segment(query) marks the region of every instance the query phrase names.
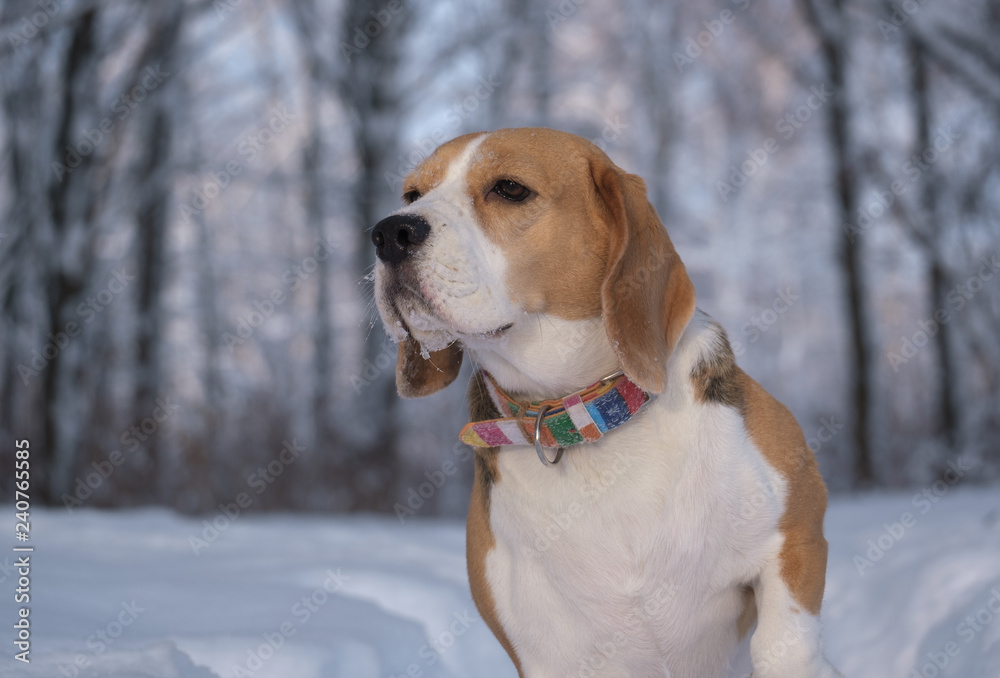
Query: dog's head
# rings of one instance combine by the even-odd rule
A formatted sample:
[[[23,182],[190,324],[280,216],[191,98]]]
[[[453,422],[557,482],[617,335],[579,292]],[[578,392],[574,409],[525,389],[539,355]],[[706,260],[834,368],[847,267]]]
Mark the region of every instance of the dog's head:
[[[540,127],[465,135],[443,144],[405,179],[402,196],[407,205],[378,223],[371,233],[376,250],[375,299],[388,334],[400,343],[396,375],[399,394],[409,397],[428,395],[448,385],[460,370],[463,347],[469,349],[494,373],[505,372],[528,390],[574,390],[605,376],[608,360],[646,391],[660,392],[665,388],[666,362],[695,309],[695,290],[664,228],[647,199],[643,180],[616,167],[598,147],[580,137]],[[558,376],[573,374],[565,384]]]

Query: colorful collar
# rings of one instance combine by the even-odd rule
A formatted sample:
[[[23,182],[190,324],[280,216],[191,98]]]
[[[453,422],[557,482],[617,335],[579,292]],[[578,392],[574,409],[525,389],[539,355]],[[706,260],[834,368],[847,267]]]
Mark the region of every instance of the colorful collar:
[[[624,424],[650,400],[651,395],[641,389],[622,373],[612,375],[584,389],[562,398],[540,401],[517,401],[502,390],[488,372],[480,370],[482,381],[502,418],[471,422],[465,425],[459,436],[461,441],[475,447],[495,447],[503,445],[534,445],[542,462],[547,465],[558,463],[564,447],[599,440],[607,432]],[[554,461],[549,461],[542,451],[542,447],[559,448]]]

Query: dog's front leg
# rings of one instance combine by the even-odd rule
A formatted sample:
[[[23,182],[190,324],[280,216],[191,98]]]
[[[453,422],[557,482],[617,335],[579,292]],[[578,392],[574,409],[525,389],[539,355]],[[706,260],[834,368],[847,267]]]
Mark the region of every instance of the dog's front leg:
[[[764,567],[754,588],[756,603],[758,607],[758,623],[751,640],[751,654],[754,678],[844,678],[823,656],[819,610],[822,597],[822,585],[809,584],[817,578],[822,583],[826,566],[826,542],[783,546],[781,557],[772,560]]]

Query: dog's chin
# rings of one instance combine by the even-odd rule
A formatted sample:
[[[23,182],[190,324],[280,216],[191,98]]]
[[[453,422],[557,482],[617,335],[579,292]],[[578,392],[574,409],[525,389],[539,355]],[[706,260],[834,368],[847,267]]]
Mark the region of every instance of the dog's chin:
[[[438,317],[424,300],[414,298],[408,295],[397,294],[390,298],[383,297],[377,298],[377,304],[386,334],[394,343],[400,343],[409,338],[413,338],[427,351],[437,351],[445,348],[455,342],[457,338],[445,321]]]
[[[449,331],[443,330],[411,330],[410,335],[422,348],[425,352],[433,352],[441,350],[456,342],[457,337]]]
[[[484,326],[480,323],[472,323],[467,327],[451,320],[443,318],[424,299],[415,299],[408,297],[398,296],[383,308],[380,303],[380,312],[387,335],[397,344],[408,338],[413,338],[427,351],[431,352],[441,350],[458,341],[464,343],[492,342],[503,337],[514,324],[501,322]]]

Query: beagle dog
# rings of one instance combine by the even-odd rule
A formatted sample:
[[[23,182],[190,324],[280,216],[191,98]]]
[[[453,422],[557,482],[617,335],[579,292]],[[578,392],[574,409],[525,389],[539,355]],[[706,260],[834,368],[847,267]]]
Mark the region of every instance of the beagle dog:
[[[840,675],[823,656],[819,619],[828,555],[822,527],[827,494],[815,460],[790,412],[737,366],[724,329],[695,306],[695,288],[646,194],[643,180],[620,169],[595,145],[577,136],[538,127],[464,135],[442,145],[404,180],[404,207],[374,226],[376,303],[389,336],[398,343],[397,388],[402,397],[427,396],[455,380],[465,352],[478,368],[469,388],[470,420],[460,437],[476,447],[474,484],[467,522],[467,558],[471,592],[482,616],[524,678],[565,678],[569,676],[707,678],[735,675],[734,657],[749,655],[754,678],[831,678]]]

